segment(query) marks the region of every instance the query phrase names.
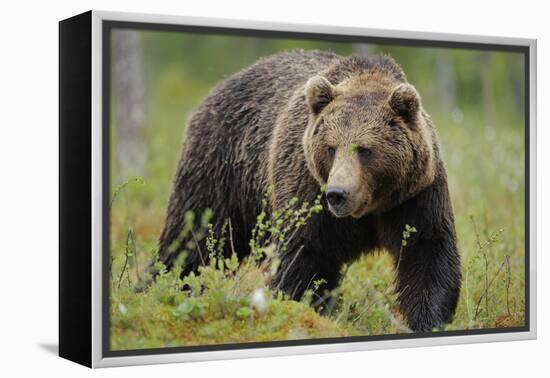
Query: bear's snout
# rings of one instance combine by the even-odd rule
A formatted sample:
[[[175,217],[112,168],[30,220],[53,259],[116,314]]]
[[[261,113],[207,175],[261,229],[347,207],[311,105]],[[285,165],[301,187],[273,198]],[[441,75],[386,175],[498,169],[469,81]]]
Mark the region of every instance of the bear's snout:
[[[337,186],[333,186],[328,188],[326,196],[329,204],[332,209],[337,210],[341,209],[345,204],[347,200],[348,196],[347,192],[342,188]]]
[[[358,208],[362,206],[368,199],[368,187],[364,183],[361,164],[359,160],[356,156],[352,156],[343,148],[338,148],[336,152],[333,164],[327,181],[326,198],[330,212],[337,217],[345,217],[357,213]]]

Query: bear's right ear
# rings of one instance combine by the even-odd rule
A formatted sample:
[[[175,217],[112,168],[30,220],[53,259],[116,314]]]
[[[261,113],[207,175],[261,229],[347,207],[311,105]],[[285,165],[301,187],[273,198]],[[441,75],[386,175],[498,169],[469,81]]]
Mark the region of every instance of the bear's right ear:
[[[305,88],[305,94],[307,102],[311,110],[314,114],[318,114],[336,97],[337,93],[336,89],[325,77],[321,76],[314,76],[307,81]]]
[[[414,121],[416,116],[420,109],[420,97],[417,91],[412,85],[403,83],[397,86],[394,90],[389,99],[389,105],[394,114],[401,116],[406,122],[410,122]]]

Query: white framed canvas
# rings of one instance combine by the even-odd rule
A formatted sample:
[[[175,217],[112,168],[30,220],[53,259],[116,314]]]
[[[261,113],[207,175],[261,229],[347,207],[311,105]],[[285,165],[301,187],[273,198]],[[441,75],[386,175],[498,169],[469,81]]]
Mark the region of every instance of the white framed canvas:
[[[60,356],[90,367],[98,367],[527,339],[536,338],[536,40],[244,21],[91,11],[60,22]]]

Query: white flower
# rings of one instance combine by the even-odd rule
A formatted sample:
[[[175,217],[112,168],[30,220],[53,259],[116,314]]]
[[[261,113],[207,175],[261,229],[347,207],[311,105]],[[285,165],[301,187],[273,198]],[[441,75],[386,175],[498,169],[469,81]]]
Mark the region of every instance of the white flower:
[[[121,314],[125,315],[127,313],[127,309],[125,305],[121,303],[119,303],[119,310]]]
[[[251,300],[251,307],[257,311],[258,313],[262,313],[266,311],[268,306],[267,303],[267,299],[265,293],[263,289],[256,289],[253,294]]]

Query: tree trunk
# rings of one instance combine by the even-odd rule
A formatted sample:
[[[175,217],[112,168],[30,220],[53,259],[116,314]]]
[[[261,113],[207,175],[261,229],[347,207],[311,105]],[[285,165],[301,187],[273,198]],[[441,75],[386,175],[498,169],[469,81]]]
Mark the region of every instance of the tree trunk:
[[[147,153],[142,134],[145,116],[145,82],[142,57],[141,43],[138,32],[129,30],[113,30],[112,37],[112,48],[114,99],[118,142],[118,158],[120,166],[120,179],[123,181],[132,176],[139,176],[143,174],[145,160]]]

